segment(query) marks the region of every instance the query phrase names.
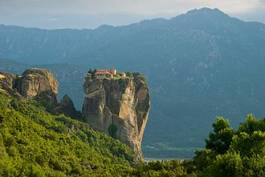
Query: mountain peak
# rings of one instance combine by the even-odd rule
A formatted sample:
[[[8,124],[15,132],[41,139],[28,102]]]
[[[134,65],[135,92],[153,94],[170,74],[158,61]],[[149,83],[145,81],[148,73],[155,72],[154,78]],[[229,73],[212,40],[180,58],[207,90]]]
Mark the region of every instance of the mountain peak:
[[[213,8],[204,7],[199,9],[194,9],[187,12],[186,15],[214,15],[223,16],[227,16],[227,14],[226,14],[220,10],[216,8],[212,9]]]

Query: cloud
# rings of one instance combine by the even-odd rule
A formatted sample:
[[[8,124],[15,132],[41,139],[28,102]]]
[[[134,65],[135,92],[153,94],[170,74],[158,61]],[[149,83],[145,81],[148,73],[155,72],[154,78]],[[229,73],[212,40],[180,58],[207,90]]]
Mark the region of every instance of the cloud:
[[[264,7],[265,1],[263,0],[74,0],[76,1],[70,0],[22,0],[0,0],[0,6],[20,11],[25,11],[39,13],[47,12],[54,13],[72,13],[91,14],[95,15],[96,14],[121,13],[143,15],[170,14],[194,8],[203,7],[207,6],[208,7],[218,8],[222,10],[226,11],[230,13],[242,13],[247,12],[263,5]]]

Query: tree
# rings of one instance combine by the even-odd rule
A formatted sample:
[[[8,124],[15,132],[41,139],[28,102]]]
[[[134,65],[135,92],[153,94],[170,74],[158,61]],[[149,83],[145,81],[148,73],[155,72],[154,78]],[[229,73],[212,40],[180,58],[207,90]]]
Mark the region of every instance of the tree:
[[[208,139],[206,139],[206,148],[209,149],[218,154],[223,154],[228,150],[232,140],[232,138],[234,134],[233,130],[230,126],[229,121],[225,119],[222,117],[217,117],[216,121],[213,124],[213,132],[210,133]]]
[[[216,158],[216,159],[209,168],[209,171],[203,176],[218,177],[242,177],[243,175],[243,163],[241,158],[240,155],[234,152],[229,152],[223,155],[218,155]]]

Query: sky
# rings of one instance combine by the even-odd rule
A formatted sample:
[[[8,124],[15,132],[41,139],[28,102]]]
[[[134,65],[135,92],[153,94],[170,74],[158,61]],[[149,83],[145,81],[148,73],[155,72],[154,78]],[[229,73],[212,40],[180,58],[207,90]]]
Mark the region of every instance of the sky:
[[[213,8],[217,8],[232,16],[248,21],[257,21],[265,23],[265,0],[0,0],[0,24],[13,25],[51,29],[58,28],[95,28],[101,25],[105,24],[117,26],[133,23],[146,19],[161,18],[170,18],[186,12],[192,9],[206,7]]]

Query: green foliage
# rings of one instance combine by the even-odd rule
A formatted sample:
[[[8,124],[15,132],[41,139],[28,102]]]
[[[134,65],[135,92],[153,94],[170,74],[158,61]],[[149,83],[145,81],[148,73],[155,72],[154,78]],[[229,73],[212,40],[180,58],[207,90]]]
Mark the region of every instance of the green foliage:
[[[35,101],[31,100],[18,100],[0,93],[0,176],[11,177],[21,177],[34,176],[38,177],[53,176],[119,176],[160,177],[257,177],[261,177],[265,176],[265,119],[259,120],[250,114],[237,130],[233,130],[230,126],[229,121],[219,116],[213,124],[213,129],[206,141],[206,148],[196,152],[194,159],[190,161],[181,161],[177,160],[165,161],[158,161],[134,164],[134,155],[132,150],[125,145],[114,139],[91,129],[87,124],[69,118],[63,115],[53,115],[45,111],[45,108]],[[117,127],[112,123],[109,128],[109,134],[114,138],[117,132]]]
[[[206,148],[209,149],[210,149],[217,153],[223,153],[227,151],[229,147],[232,140],[233,135],[233,131],[231,127],[230,126],[229,121],[225,119],[222,117],[218,117],[213,125],[213,132],[210,133],[209,137],[206,141]]]
[[[229,152],[223,155],[219,155],[217,156],[215,161],[209,167],[209,176],[214,177],[242,177],[243,175],[243,162],[240,155],[236,153],[232,152]],[[204,176],[208,176],[207,172]]]
[[[256,131],[260,131],[265,132],[265,119],[261,120],[257,120],[253,114],[249,114],[248,116],[247,114],[246,121],[244,123],[240,124],[240,126],[238,132],[245,132],[249,134],[251,134]]]
[[[212,163],[212,159],[216,158],[215,157],[215,155],[212,150],[208,149],[203,149],[205,150],[197,151],[195,152],[195,156],[193,160],[193,163],[196,164],[196,169],[200,171],[204,169],[204,168],[208,166]]]
[[[169,161],[160,161],[148,162],[144,164],[140,165],[136,168],[132,174],[135,176],[152,177],[185,177],[190,176],[188,177],[196,176],[196,174],[192,172],[188,172],[187,162],[184,161],[184,162],[176,160],[173,160]]]
[[[247,116],[246,121],[239,126],[238,130],[235,131],[230,128],[228,121],[222,118],[217,118],[216,122],[213,125],[214,131],[210,133],[209,137],[206,141],[206,149],[201,151],[197,152],[193,162],[199,176],[212,177],[250,177],[254,176],[261,177],[265,176],[265,119],[261,120],[258,120],[251,114]]]
[[[131,78],[135,75],[131,72],[125,72],[126,76],[130,78]]]
[[[114,139],[91,129],[87,124],[71,119],[62,115],[53,115],[46,112],[44,108],[34,101],[20,100],[0,94],[0,176],[11,177],[17,176],[21,177],[26,176],[98,176],[124,176],[132,169],[131,165],[133,161],[134,157],[132,150],[125,145]]]

